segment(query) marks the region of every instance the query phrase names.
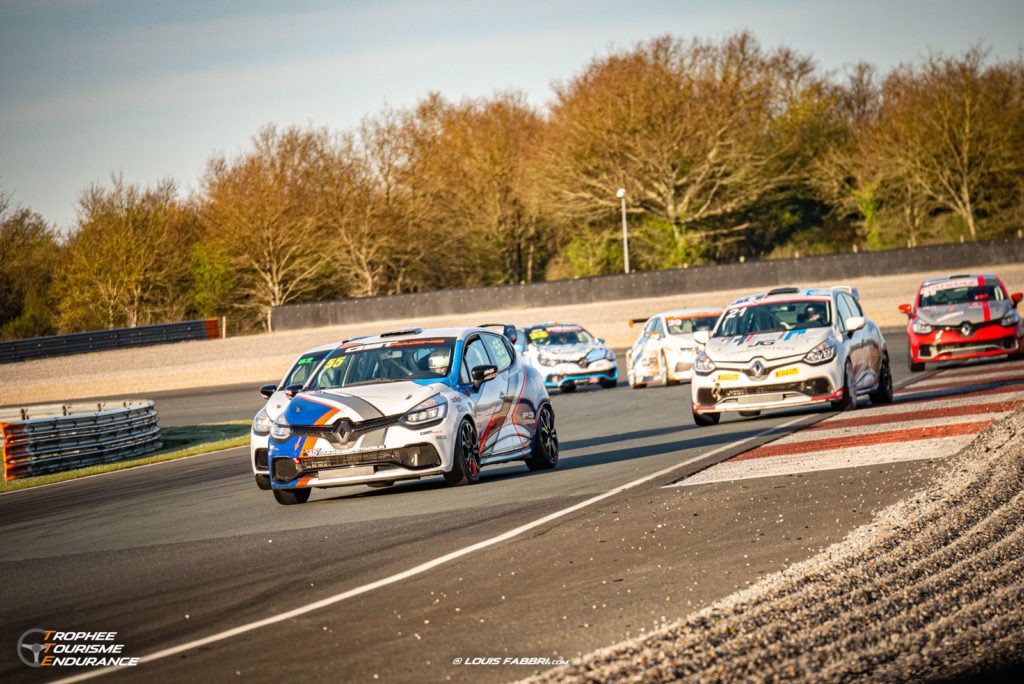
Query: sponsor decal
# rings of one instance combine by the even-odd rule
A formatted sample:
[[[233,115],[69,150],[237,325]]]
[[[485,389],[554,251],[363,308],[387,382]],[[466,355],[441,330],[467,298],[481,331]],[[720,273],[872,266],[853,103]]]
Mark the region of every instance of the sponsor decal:
[[[739,380],[739,373],[719,373],[715,379],[719,382],[734,381]]]
[[[782,377],[787,376],[796,375],[800,372],[798,368],[789,368],[787,369],[781,369],[775,372],[775,377]]]

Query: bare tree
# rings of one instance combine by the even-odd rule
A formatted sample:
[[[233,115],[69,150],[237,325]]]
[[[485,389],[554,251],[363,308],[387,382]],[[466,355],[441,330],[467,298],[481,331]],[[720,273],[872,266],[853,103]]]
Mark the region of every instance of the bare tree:
[[[219,156],[210,162],[203,183],[202,221],[207,239],[230,255],[237,280],[236,303],[239,309],[257,312],[266,329],[270,329],[272,308],[315,294],[331,280],[330,261],[324,247],[323,218],[319,213],[317,171],[326,152],[328,137],[326,132],[291,128],[281,132],[270,126],[261,129],[253,141],[254,149],[232,160]]]

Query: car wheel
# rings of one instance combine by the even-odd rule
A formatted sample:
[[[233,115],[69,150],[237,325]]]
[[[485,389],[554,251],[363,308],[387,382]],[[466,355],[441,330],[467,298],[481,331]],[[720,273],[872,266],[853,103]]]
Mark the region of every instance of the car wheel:
[[[293,505],[306,503],[310,497],[311,492],[311,488],[302,488],[298,489],[273,489],[273,494],[276,501],[282,505]]]
[[[617,383],[616,381],[609,379],[602,378],[600,381],[600,385],[602,388],[609,389],[616,387]]]
[[[693,419],[695,424],[700,427],[712,426],[718,424],[720,419],[720,413],[701,413],[693,412]]]
[[[260,490],[271,490],[271,485],[269,475],[259,474],[255,474],[255,480],[257,485]]]
[[[572,393],[576,391],[576,384],[569,382],[571,383],[566,383],[559,386],[560,392],[564,394]]]
[[[917,372],[921,372],[925,370],[925,363],[921,362],[915,362],[913,356],[913,352],[908,350],[908,367],[911,373]]]
[[[662,386],[667,386],[677,384],[669,378],[667,360],[663,353],[659,355],[658,363],[659,361],[659,381]]]
[[[891,370],[889,360],[887,353],[883,353],[881,365],[879,373],[879,381],[877,389],[868,395],[873,404],[887,404],[892,402],[893,398],[893,384]]]
[[[628,384],[631,389],[642,389],[646,387],[646,383],[640,383],[636,381],[635,373],[631,365],[627,367],[627,380]]]
[[[831,405],[834,410],[843,411],[847,411],[856,408],[857,402],[856,394],[853,389],[853,377],[852,365],[848,360],[844,366],[843,396],[841,399],[832,401]]]
[[[460,486],[478,483],[480,470],[479,457],[479,446],[477,440],[477,432],[471,421],[466,418],[459,426],[453,454],[453,463],[451,471],[444,474],[445,483],[451,486]]]
[[[530,457],[525,462],[530,471],[555,468],[558,461],[558,440],[554,422],[554,413],[549,405],[543,405],[537,417],[537,425]]]

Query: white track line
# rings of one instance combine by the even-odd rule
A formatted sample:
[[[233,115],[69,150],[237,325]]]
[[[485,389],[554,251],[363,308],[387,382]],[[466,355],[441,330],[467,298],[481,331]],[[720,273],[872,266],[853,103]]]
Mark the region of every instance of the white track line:
[[[698,461],[755,440],[801,421],[805,417],[800,417],[778,426],[767,429],[743,441],[731,443],[643,477],[493,537],[447,554],[404,571],[271,617],[249,623],[140,657],[139,666],[162,659],[295,618],[386,586],[408,579],[465,556],[519,536],[531,530],[557,519],[600,502],[608,498],[678,470]],[[66,684],[83,681],[125,669],[117,667],[107,667],[56,681]]]

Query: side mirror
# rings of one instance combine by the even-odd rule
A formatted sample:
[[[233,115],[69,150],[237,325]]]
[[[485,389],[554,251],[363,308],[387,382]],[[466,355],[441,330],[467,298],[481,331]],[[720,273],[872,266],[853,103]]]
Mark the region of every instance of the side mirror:
[[[262,396],[269,399],[277,390],[277,386],[274,384],[267,384],[269,385],[264,385],[259,388],[259,391]]]
[[[480,365],[474,367],[471,372],[474,390],[479,390],[482,384],[496,377],[498,370],[496,365]]]
[[[852,316],[846,319],[845,324],[848,332],[852,333],[865,327],[866,325],[867,319],[861,316]]]
[[[1024,297],[1024,293],[1017,292],[1019,293],[1013,293],[1010,297],[1013,306],[1015,309],[1020,302],[1021,302]]]
[[[912,304],[900,304],[898,307],[899,311],[909,316],[913,315]]]
[[[290,398],[294,397],[302,388],[303,384],[292,384],[285,387],[284,390],[287,396]]]
[[[710,331],[706,330],[700,330],[695,332],[693,337],[694,341],[703,346],[708,344],[710,337]]]

